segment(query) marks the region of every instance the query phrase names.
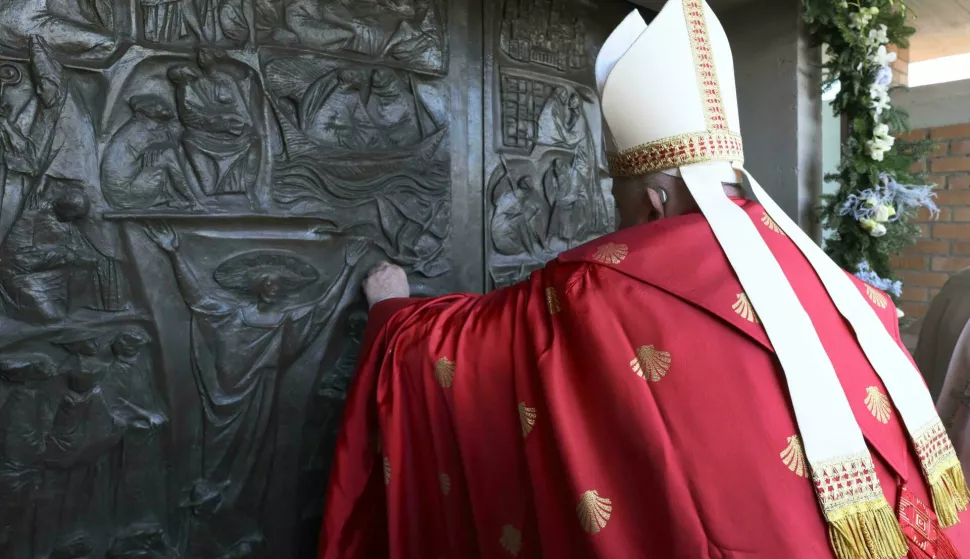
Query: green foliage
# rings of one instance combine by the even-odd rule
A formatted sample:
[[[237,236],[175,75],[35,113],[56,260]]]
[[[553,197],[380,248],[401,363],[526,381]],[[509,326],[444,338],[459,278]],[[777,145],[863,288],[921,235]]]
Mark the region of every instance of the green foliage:
[[[896,215],[892,221],[884,222],[885,234],[874,237],[858,215],[846,210],[850,197],[879,189],[887,177],[900,184],[922,184],[910,171],[912,165],[933,148],[932,142],[897,142],[879,158],[870,145],[881,125],[886,125],[890,134],[898,136],[908,130],[906,114],[885,105],[878,111],[873,105],[878,104],[880,84],[886,81],[886,46],[893,45],[905,48],[915,29],[906,24],[911,12],[900,0],[860,0],[856,2],[825,0],[803,0],[804,16],[814,43],[826,46],[830,55],[823,68],[825,85],[829,87],[837,80],[842,86],[833,103],[836,115],[846,118],[849,124],[849,136],[843,144],[841,161],[838,172],[826,178],[840,183],[839,192],[824,197],[817,211],[820,222],[834,233],[826,244],[826,251],[840,266],[854,273],[865,261],[880,278],[895,280],[889,259],[915,241],[920,228],[910,221],[920,209],[918,205],[892,204]]]

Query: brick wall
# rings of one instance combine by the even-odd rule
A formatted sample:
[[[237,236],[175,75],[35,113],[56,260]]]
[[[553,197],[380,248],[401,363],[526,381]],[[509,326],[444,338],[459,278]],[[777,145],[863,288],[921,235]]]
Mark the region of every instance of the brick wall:
[[[894,259],[894,266],[905,285],[900,306],[908,316],[918,320],[906,329],[904,336],[907,346],[914,347],[921,323],[931,301],[951,273],[970,267],[970,123],[926,129],[914,130],[906,139],[930,139],[938,141],[937,149],[923,161],[917,163],[914,170],[928,174],[927,182],[937,184],[937,203],[941,211],[937,220],[931,220],[925,209],[917,218],[921,231],[921,236],[916,245]]]

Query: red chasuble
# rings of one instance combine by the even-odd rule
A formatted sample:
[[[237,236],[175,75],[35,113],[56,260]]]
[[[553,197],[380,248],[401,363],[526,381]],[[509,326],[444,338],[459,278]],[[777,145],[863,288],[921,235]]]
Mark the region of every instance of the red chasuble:
[[[702,215],[691,214],[617,232],[565,254],[522,284],[486,295],[457,295],[422,301],[387,301],[376,306],[357,377],[350,393],[330,483],[319,557],[323,559],[617,558],[829,559],[834,557],[802,449],[783,374],[760,322]],[[886,498],[897,510],[914,559],[937,556],[939,532],[926,504],[932,501],[900,419],[883,386],[807,261],[756,202],[738,201],[762,233],[816,327],[871,450]],[[898,340],[896,310],[886,295],[857,281],[858,287]],[[970,515],[962,514],[962,523],[943,531],[961,556],[970,559]]]

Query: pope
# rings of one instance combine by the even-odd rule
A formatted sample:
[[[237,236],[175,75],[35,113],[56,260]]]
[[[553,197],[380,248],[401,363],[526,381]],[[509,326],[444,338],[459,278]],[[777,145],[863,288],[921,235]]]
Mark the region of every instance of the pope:
[[[372,270],[364,289],[373,307],[359,370],[350,394],[329,487],[319,555],[320,559],[555,558],[889,559],[970,558],[970,531],[961,520],[970,498],[958,459],[918,371],[899,341],[896,311],[888,296],[841,271],[744,170],[732,57],[724,31],[705,0],[669,0],[650,26],[632,12],[604,43],[595,67],[622,230],[563,254],[523,283],[485,295],[455,295],[423,300],[410,300],[404,271],[386,264]],[[746,175],[757,202],[742,197],[741,178]]]

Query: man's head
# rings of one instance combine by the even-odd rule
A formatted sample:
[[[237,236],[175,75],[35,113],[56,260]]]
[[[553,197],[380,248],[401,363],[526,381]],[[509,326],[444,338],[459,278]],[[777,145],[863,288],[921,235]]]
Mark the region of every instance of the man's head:
[[[650,222],[667,217],[674,217],[698,210],[697,205],[682,179],[662,172],[656,172],[634,177],[619,177],[613,179],[613,192],[620,218],[619,228],[625,228]],[[739,180],[738,184],[723,183],[725,194],[738,197],[743,195]]]
[[[57,219],[62,222],[73,222],[87,217],[90,210],[90,200],[81,188],[75,187],[70,187],[53,200],[51,207]]]
[[[114,340],[111,347],[113,352],[117,357],[130,359],[135,357],[139,354],[143,347],[149,343],[150,339],[145,331],[140,328],[135,327],[125,329]]]
[[[280,299],[282,290],[281,279],[278,274],[266,274],[261,276],[256,286],[255,291],[260,303],[270,305],[277,303]]]

